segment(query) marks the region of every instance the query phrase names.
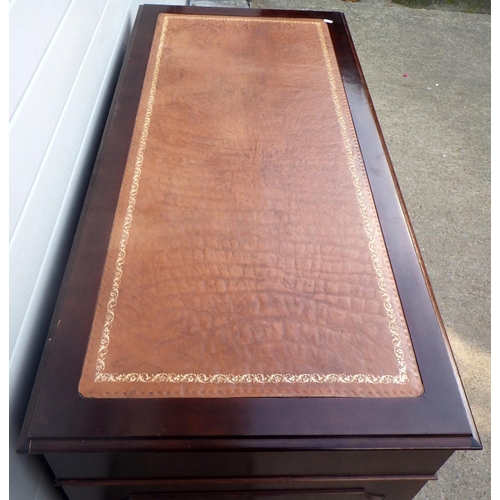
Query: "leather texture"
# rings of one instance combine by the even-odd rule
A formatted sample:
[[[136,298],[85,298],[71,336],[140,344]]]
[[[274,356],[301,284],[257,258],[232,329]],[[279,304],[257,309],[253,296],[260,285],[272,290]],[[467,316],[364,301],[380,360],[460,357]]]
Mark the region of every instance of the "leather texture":
[[[109,246],[79,391],[86,397],[417,397],[424,392],[348,107],[327,25],[322,21],[166,14],[159,16]]]

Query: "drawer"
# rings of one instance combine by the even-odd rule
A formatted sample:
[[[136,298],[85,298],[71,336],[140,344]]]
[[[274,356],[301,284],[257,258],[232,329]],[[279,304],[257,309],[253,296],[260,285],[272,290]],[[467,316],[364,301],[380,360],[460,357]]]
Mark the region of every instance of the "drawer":
[[[270,500],[282,498],[288,500],[411,500],[428,480],[434,480],[436,476],[394,477],[320,478],[263,478],[251,481],[245,478],[202,480],[130,480],[126,481],[100,480],[60,480],[55,483],[63,488],[70,500],[170,500],[174,499],[185,500],[205,499],[252,500]]]

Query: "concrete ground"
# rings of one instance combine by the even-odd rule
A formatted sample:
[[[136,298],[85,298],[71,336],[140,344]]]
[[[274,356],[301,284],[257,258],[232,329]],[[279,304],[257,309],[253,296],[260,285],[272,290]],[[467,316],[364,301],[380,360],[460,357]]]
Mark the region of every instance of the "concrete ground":
[[[490,499],[491,474],[490,337],[490,45],[491,16],[483,14],[474,14],[438,9],[414,9],[394,4],[387,0],[362,0],[355,2],[335,0],[191,0],[191,5],[278,9],[332,10],[345,12],[354,42],[423,255],[485,450],[477,452],[456,452],[438,473],[439,480],[428,483],[417,496],[417,500]]]

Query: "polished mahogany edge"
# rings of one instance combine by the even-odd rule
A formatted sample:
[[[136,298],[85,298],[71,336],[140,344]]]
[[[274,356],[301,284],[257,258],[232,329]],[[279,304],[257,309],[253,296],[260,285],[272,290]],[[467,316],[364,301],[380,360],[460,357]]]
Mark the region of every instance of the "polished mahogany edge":
[[[375,109],[354,44],[345,16],[341,15],[346,37],[350,47],[351,55],[354,61],[361,86],[364,91],[367,107],[371,112],[373,123],[378,136],[378,141],[383,151],[387,168],[391,178],[405,225],[419,266],[430,302],[446,349],[449,357],[451,367],[454,373],[463,404],[472,432],[474,441],[480,444],[480,438],[458,368],[432,286],[408,212],[401,189]],[[393,235],[388,230],[384,231],[384,226],[389,226],[384,219],[384,215],[380,214],[381,224],[389,253],[391,257],[391,250],[399,244],[400,233]],[[366,171],[371,185],[380,173],[372,171],[368,164]],[[377,207],[381,205],[381,196],[375,196],[376,190],[374,189],[375,203]],[[335,36],[334,30],[329,25],[332,41]],[[364,137],[358,137],[362,151]],[[394,269],[395,276],[397,281],[398,270]],[[359,130],[359,122],[355,124],[355,128]],[[347,86],[346,91],[349,100],[349,90]],[[339,59],[342,59],[342,54],[338,54]]]
[[[346,18],[342,14],[345,32],[351,48],[351,52],[355,62],[367,103],[372,115],[374,124],[376,128],[380,144],[384,152],[387,165],[401,209],[402,214],[412,243],[414,252],[418,262],[435,316],[440,329],[443,340],[451,362],[452,368],[455,373],[465,408],[468,414],[470,424],[473,431],[475,440],[480,444],[480,439],[474,419],[455,358],[438,304],[417,239],[404,198],[389,152],[375,109],[361,65],[355,49],[354,43]]]
[[[171,478],[116,478],[118,479],[110,478],[105,479],[97,478],[58,478],[54,481],[56,486],[80,485],[93,484],[108,485],[112,486],[125,484],[142,485],[152,484],[161,485],[169,485],[198,484],[202,485],[209,484],[230,484],[295,483],[314,483],[359,481],[363,482],[372,481],[431,480],[437,480],[436,475],[408,474],[403,474],[399,475],[354,475],[320,476],[311,475],[309,476],[274,476],[210,477],[182,477],[170,479]]]
[[[226,16],[254,17],[287,18],[318,19],[339,19],[345,15],[341,12],[333,11],[304,10],[268,9],[256,9],[225,7],[196,7],[174,6],[151,4],[144,4],[143,7],[156,15],[164,13],[179,14]]]
[[[363,500],[384,500],[386,496],[381,496],[367,492],[365,488],[361,487],[345,487],[343,488],[325,488],[317,489],[313,488],[303,489],[248,489],[250,490],[238,489],[233,491],[229,490],[222,490],[196,491],[192,492],[186,491],[171,491],[154,493],[150,492],[130,493],[127,497],[128,500],[160,500],[185,498],[191,500],[197,498],[205,499],[208,498],[234,498],[239,499],[243,497],[249,497],[253,499],[259,497],[289,497],[292,493],[294,497],[305,495],[326,496],[343,494],[348,495],[360,495]],[[80,487],[131,486],[138,486],[131,483],[119,485],[94,484],[90,483],[71,483],[60,485],[65,488],[70,487]],[[163,486],[161,484],[141,484],[140,482],[139,486]],[[96,498],[104,498],[100,494]],[[415,480],[415,482],[423,482],[420,480]]]
[[[371,452],[401,450],[430,450],[438,452],[449,452],[448,458],[455,450],[481,449],[481,445],[473,440],[468,436],[454,436],[450,437],[436,436],[428,436],[423,438],[386,436],[368,437],[359,437],[355,436],[346,438],[333,438],[329,437],[313,438],[296,437],[280,438],[237,438],[225,439],[221,438],[149,439],[112,438],[96,439],[43,439],[37,438],[31,439],[30,453],[86,453],[103,452],[107,453],[134,452],[192,452],[196,451],[205,452],[215,451],[240,452],[272,451],[276,452],[305,451],[317,452],[330,451],[366,451]]]
[[[30,429],[37,405],[39,395],[44,379],[44,374],[48,364],[56,337],[58,324],[56,321],[65,305],[65,296],[69,286],[79,246],[92,199],[94,195],[94,187],[97,181],[99,169],[106,147],[108,137],[114,121],[118,97],[122,88],[127,66],[140,22],[143,6],[141,5],[138,10],[135,22],[131,32],[130,38],[116,85],[102,137],[97,154],[93,171],[91,176],[74,239],[64,274],[46,341],[42,354],[23,425],[18,440],[17,452],[24,453],[29,452],[29,437]]]
[[[137,452],[133,451],[92,453],[46,453],[45,457],[56,478],[77,479],[159,479],[175,480],[182,478],[222,478],[289,477],[341,477],[354,476],[373,477],[430,476],[435,475],[455,450],[340,450],[260,451],[250,450],[246,452],[229,450],[195,452],[190,451],[178,452]],[[261,464],[257,469],[251,466],[256,463]]]
[[[335,29],[329,24],[332,40],[336,40],[335,47],[340,66],[344,68],[346,94],[351,105],[354,99],[363,100],[366,106],[361,107],[369,117],[364,116],[360,118],[357,113],[353,113],[353,119],[363,157],[368,159],[365,164],[374,199],[396,281],[400,290],[401,302],[406,313],[411,302],[418,305],[419,311],[410,322],[410,314],[406,314],[419,368],[428,365],[421,372],[426,390],[433,389],[435,379],[429,376],[425,381],[425,376],[432,373],[437,364],[431,360],[435,353],[423,339],[415,335],[415,331],[430,330],[441,337],[447,356],[445,360],[442,356],[440,361],[448,363],[454,376],[459,394],[474,440],[480,442],[479,436],[444,326],[409,216],[388,150],[350,33],[345,17],[343,17],[344,32]],[[421,327],[422,319],[419,314],[426,307],[426,328]],[[412,279],[406,279],[408,266],[414,266]],[[408,242],[403,242],[402,236],[407,230]],[[412,286],[412,290],[404,290],[404,285],[408,283]],[[346,62],[346,54],[353,58],[351,62]],[[425,397],[435,398],[435,394],[424,394]],[[393,193],[388,189],[392,182],[394,189]],[[339,41],[339,35],[345,36],[345,40]],[[355,63],[355,71],[348,67]],[[358,95],[357,89],[363,89],[362,94]],[[400,210],[400,217],[394,216]],[[417,290],[420,295],[416,300]],[[351,47],[349,52],[345,45]],[[376,136],[374,141],[370,134]],[[423,280],[423,287],[419,282]]]
[[[85,443],[89,442],[87,437],[98,438],[95,434],[99,419],[103,412],[109,410],[110,415],[130,412],[130,415],[143,415],[149,412],[169,409],[165,415],[169,417],[174,417],[178,410],[187,408],[185,404],[174,401],[164,401],[160,403],[151,404],[151,402],[139,403],[133,400],[117,402],[99,401],[89,399],[85,400],[77,394],[77,382],[66,380],[61,380],[61,387],[56,388],[50,387],[52,399],[45,401],[48,408],[52,402],[57,402],[61,397],[65,408],[57,407],[53,410],[52,421],[44,416],[33,420],[36,402],[30,403],[30,415],[27,419],[26,429],[23,428],[25,444],[22,451],[28,451],[28,439],[32,436],[31,453],[39,453],[43,452],[39,446],[43,441],[36,438],[46,436],[44,437],[58,436],[60,440],[64,436],[71,441],[71,436],[78,436],[83,430],[82,426],[73,427],[73,423],[78,421],[79,416],[83,416],[82,411],[88,413],[87,418],[93,413],[95,422],[90,422],[88,429],[90,435],[86,436]],[[170,7],[160,6],[148,6],[147,12],[148,22],[152,23],[154,18],[161,12],[186,13],[197,14],[232,15],[290,17],[328,18],[344,23],[342,14],[338,13],[324,12],[294,11],[262,11],[242,9],[222,9]],[[307,402],[309,409],[321,416],[321,412],[327,407],[331,406],[339,409],[338,414],[345,418],[354,411],[360,414],[373,412],[377,413],[377,408],[381,408],[381,404],[373,405],[368,401],[346,401],[331,402],[333,406],[315,402]],[[270,403],[265,401],[252,403],[237,401],[219,402],[225,412],[229,410],[229,415],[237,414],[239,409],[249,409],[253,412],[264,410],[270,412]],[[461,448],[465,449],[476,448],[478,441],[473,438],[454,435],[448,440],[446,446],[455,449]],[[387,414],[394,414],[395,423],[400,420],[403,413],[412,415],[416,409],[414,402],[408,401],[409,407],[403,411],[393,412],[393,410],[401,407],[388,400]],[[207,409],[212,409],[213,403],[204,401],[188,401],[187,405],[196,404],[201,413]],[[273,408],[285,409],[298,408],[294,402],[282,402],[278,404],[273,403]],[[161,440],[144,440],[140,441],[153,449],[157,449],[160,445]],[[364,437],[365,447],[370,443],[376,447],[380,437],[375,435],[371,437]],[[454,419],[451,410],[441,417],[442,421],[440,425],[443,429],[447,428],[447,418]],[[315,431],[321,435],[329,434],[325,422],[321,425],[317,425]],[[58,315],[54,315],[54,323],[49,334],[49,339],[56,340],[55,334],[57,329],[56,321]],[[175,416],[173,427],[178,426],[178,432],[185,432],[180,417]],[[134,30],[137,30],[138,22],[145,19],[145,11],[142,7],[137,18]],[[224,425],[207,430],[207,432],[216,434],[224,430]],[[43,372],[44,372],[50,352],[50,347],[43,356]],[[37,379],[36,389],[37,399],[42,383],[42,374]],[[79,356],[76,364],[81,364],[72,370],[77,372],[76,378],[78,380],[83,356],[80,361]],[[74,244],[78,247],[81,243],[81,225]],[[253,429],[242,427],[234,432],[251,433]],[[269,428],[265,426],[257,431],[265,434],[262,429],[278,432],[275,427]],[[420,420],[425,417],[425,411],[419,415],[416,411],[414,418]],[[121,72],[125,72],[129,59],[127,55]],[[129,444],[133,441],[125,435],[122,442]],[[425,443],[429,435],[423,435],[418,442]],[[70,274],[70,268],[73,264],[74,255],[72,250],[71,265],[66,273]],[[234,440],[232,446],[238,448],[240,440]],[[88,205],[86,206],[81,222],[82,227]],[[103,438],[102,445],[109,444],[108,438]],[[302,416],[306,416],[310,411],[301,410]],[[97,163],[96,170],[101,169],[105,167]],[[130,43],[127,52],[129,53],[134,44]],[[65,307],[58,302],[58,310]],[[428,406],[432,409],[434,402],[430,401]],[[141,409],[135,410],[134,406],[140,405]],[[354,441],[346,437],[345,442]],[[346,433],[350,431],[349,426],[346,426]],[[92,190],[89,190],[89,197],[92,197]],[[148,428],[145,432],[149,433],[153,431]],[[73,358],[68,364],[76,362]],[[437,439],[434,443],[444,442]],[[110,117],[115,115],[112,109]],[[115,97],[120,93],[118,88]],[[453,433],[453,425],[449,426]],[[426,429],[423,423],[421,428]],[[49,438],[45,443],[51,442]],[[202,421],[202,427],[206,426]],[[196,425],[192,431],[196,431]],[[263,425],[261,421],[258,425]],[[290,427],[290,431],[295,430]],[[430,428],[428,432],[433,432]],[[404,400],[401,404],[405,404]],[[260,441],[260,438],[255,440]],[[434,446],[441,446],[440,444]]]

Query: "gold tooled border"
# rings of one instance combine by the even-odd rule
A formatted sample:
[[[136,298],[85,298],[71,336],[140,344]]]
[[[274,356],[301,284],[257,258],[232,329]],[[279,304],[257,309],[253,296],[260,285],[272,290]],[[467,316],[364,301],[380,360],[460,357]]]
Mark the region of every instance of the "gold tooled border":
[[[182,383],[223,384],[256,383],[261,384],[294,383],[336,383],[405,384],[409,381],[400,333],[375,244],[375,234],[369,219],[366,202],[357,171],[355,157],[350,138],[339,101],[333,68],[328,51],[324,31],[324,21],[249,18],[214,16],[213,20],[300,24],[316,24],[320,43],[327,70],[332,97],[346,152],[350,170],[368,241],[368,245],[387,317],[398,368],[398,375],[349,374],[245,374],[241,375],[229,374],[201,374],[191,373],[185,374],[163,373],[154,374],[142,373],[134,373],[122,374],[105,372],[105,358],[108,351],[111,330],[119,294],[119,290],[126,253],[126,247],[129,236],[147,142],[148,132],[151,119],[161,59],[170,16],[186,19],[205,19],[207,16],[185,15],[180,16],[165,15],[162,25],[160,39],[156,55],[151,86],[149,92],[145,116],[136,159],[134,173],[118,253],[115,265],[111,289],[95,367],[95,382],[159,382]]]

